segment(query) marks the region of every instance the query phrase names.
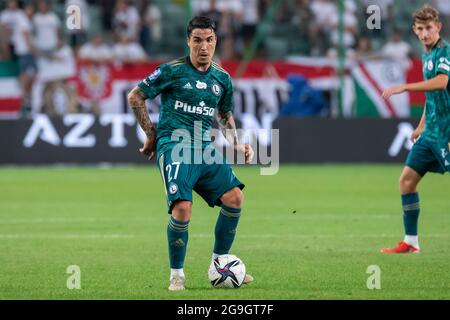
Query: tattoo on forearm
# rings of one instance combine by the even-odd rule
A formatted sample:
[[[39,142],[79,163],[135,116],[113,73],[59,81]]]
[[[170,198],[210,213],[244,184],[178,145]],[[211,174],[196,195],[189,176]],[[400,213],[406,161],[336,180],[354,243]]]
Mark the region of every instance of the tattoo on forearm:
[[[222,113],[218,112],[218,119],[221,131],[230,144],[235,146],[238,144],[238,140],[235,122],[233,116],[232,117],[232,112]]]
[[[137,121],[141,127],[148,137],[154,134],[155,129],[150,119],[149,114],[145,105],[145,98],[146,100],[145,94],[138,88],[134,88],[130,93],[128,97],[129,103],[132,109]]]

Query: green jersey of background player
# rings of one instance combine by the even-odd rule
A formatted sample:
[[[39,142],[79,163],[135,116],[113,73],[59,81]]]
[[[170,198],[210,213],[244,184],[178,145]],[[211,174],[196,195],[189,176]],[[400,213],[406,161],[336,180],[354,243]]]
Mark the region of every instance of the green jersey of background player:
[[[393,95],[408,91],[426,91],[426,103],[424,113],[418,126],[412,134],[411,139],[414,143],[413,147],[409,154],[404,168],[400,178],[400,190],[402,195],[403,217],[406,237],[393,248],[383,248],[382,253],[395,253],[420,252],[417,229],[419,212],[419,199],[417,189],[418,184],[427,172],[433,172],[444,173],[450,170],[450,92],[449,78],[450,72],[450,47],[448,43],[440,38],[441,24],[438,11],[426,4],[414,14],[413,30],[426,49],[422,57],[424,77],[425,81],[417,83],[403,85],[391,88],[382,93],[385,100]]]
[[[193,153],[206,147],[210,142],[194,143],[208,134],[216,115],[223,133],[232,146],[239,152],[245,153],[245,163],[251,163],[254,153],[250,145],[238,143],[235,124],[232,112],[233,89],[230,77],[226,71],[212,61],[217,41],[215,22],[206,17],[195,17],[189,23],[187,30],[187,41],[190,51],[190,55],[160,66],[129,93],[128,99],[138,122],[148,137],[139,151],[150,158],[157,156],[157,163],[162,175],[167,198],[168,210],[170,216],[167,232],[170,265],[171,269],[169,290],[183,290],[185,286],[185,275],[183,270],[188,240],[188,226],[192,212],[192,190],[196,191],[211,207],[221,206],[215,229],[215,242],[212,258],[228,253],[233,242],[243,203],[243,185],[234,175],[229,165],[224,162],[209,164],[202,162],[193,164],[175,160],[172,152],[178,144],[171,137],[177,129],[182,129],[190,135],[189,148],[182,148],[183,152]],[[158,128],[154,127],[150,120],[145,104],[147,97],[152,99],[161,94],[161,107]],[[247,274],[244,279],[244,283],[252,282],[253,278]]]

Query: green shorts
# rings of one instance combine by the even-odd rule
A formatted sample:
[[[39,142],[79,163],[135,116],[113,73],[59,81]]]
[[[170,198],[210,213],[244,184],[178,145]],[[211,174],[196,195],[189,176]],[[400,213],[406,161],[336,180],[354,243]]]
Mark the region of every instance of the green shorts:
[[[449,145],[442,145],[435,143],[424,137],[420,137],[413,146],[406,160],[406,165],[416,171],[420,176],[424,176],[428,172],[433,172],[443,174],[448,171],[450,172],[450,158]]]
[[[174,203],[180,200],[193,202],[192,189],[203,198],[210,207],[218,206],[222,205],[220,199],[223,194],[238,186],[241,190],[245,187],[235,176],[231,168],[226,162],[222,155],[216,151],[223,160],[221,164],[194,164],[172,161],[172,150],[170,149],[158,155],[158,159],[157,164],[163,179],[167,202],[168,212],[170,215]],[[195,151],[189,150],[193,153]]]

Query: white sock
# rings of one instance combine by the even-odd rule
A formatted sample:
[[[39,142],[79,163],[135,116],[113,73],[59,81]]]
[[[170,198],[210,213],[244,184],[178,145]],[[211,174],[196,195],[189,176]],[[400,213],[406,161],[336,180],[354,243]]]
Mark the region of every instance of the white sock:
[[[185,278],[184,270],[183,268],[179,269],[175,269],[171,268],[170,273],[170,279],[171,279],[175,276],[177,276]]]
[[[416,248],[419,248],[418,237],[418,236],[405,235],[404,242],[405,242],[410,245]]]

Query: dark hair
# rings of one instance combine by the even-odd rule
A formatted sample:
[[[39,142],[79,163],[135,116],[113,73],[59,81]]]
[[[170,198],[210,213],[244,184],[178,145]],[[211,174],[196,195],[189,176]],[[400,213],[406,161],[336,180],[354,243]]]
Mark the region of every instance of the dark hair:
[[[190,21],[187,27],[187,35],[189,38],[191,34],[194,29],[212,29],[215,34],[216,30],[216,24],[213,20],[208,17],[202,16],[197,16],[190,20]]]
[[[413,24],[418,23],[438,22],[440,21],[439,16],[439,11],[431,6],[426,4],[421,8],[414,13],[413,16]]]

